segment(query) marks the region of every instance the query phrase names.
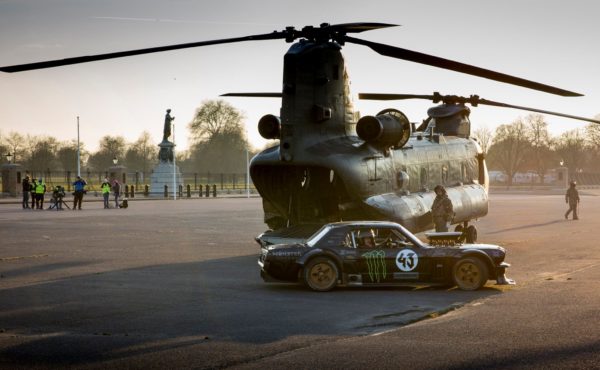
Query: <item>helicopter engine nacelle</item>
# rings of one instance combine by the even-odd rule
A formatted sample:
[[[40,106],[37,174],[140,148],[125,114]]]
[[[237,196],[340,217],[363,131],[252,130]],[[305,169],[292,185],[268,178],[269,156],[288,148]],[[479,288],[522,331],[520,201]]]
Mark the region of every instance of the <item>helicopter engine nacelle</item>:
[[[387,109],[374,116],[366,116],[359,119],[356,126],[356,130],[359,137],[366,142],[374,146],[385,148],[394,147],[399,148],[405,145],[411,134],[411,126],[407,117],[400,111],[393,109]]]
[[[281,122],[280,118],[272,114],[268,114],[260,118],[258,125],[258,130],[261,136],[266,139],[271,140],[275,139],[279,139],[281,134]]]

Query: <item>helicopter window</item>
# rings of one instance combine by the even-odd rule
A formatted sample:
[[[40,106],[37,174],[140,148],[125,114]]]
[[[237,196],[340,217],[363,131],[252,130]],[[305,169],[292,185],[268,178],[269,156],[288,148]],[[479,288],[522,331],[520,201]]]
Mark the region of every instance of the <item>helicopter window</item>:
[[[422,167],[420,170],[420,184],[422,188],[424,188],[426,187],[428,178],[427,169]]]
[[[444,164],[442,167],[441,171],[442,171],[441,175],[442,179],[442,183],[445,184],[448,182],[448,166]]]

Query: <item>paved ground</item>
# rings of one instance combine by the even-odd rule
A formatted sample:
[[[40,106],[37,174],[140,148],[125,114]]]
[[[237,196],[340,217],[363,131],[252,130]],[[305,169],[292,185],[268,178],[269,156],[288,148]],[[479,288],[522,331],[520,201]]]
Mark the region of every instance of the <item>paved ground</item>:
[[[0,204],[0,368],[109,367],[146,368],[150,367],[339,368],[510,368],[521,367],[556,368],[600,368],[600,251],[596,244],[600,211],[600,197],[583,196],[580,222],[563,220],[564,205],[559,195],[493,194],[490,215],[478,223],[481,240],[506,246],[509,251],[507,261],[514,263],[508,275],[520,283],[516,288],[500,289],[490,286],[478,292],[437,289],[340,289],[327,294],[314,293],[293,285],[266,285],[260,280],[255,260],[258,248],[252,238],[264,229],[259,199],[197,199],[190,201],[135,201],[128,210],[103,210],[101,203],[84,204],[84,211],[22,211],[12,204]]]

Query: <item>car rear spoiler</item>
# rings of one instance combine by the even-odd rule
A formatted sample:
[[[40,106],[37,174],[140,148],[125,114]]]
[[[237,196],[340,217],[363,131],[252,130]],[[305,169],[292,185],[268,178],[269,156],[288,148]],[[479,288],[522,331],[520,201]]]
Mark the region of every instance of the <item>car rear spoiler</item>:
[[[257,237],[255,239],[261,247],[265,247],[269,245],[280,244],[288,244],[303,243],[324,225],[320,224],[299,224],[273,231],[267,231],[261,234]]]

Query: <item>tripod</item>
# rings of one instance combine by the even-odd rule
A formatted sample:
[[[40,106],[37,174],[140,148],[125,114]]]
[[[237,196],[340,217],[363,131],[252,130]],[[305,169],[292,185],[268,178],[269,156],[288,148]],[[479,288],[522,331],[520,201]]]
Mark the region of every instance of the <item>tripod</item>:
[[[63,197],[54,197],[51,199],[55,201],[53,203],[48,209],[48,210],[55,209],[58,211],[63,209],[62,208],[61,205],[63,205],[70,210],[71,209],[63,199]]]

